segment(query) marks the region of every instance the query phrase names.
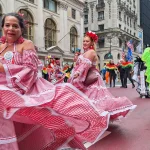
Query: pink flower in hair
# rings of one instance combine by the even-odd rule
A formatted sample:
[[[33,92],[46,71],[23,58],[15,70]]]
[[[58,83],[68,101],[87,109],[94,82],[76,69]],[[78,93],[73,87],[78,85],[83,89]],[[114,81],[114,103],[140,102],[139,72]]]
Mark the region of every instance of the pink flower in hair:
[[[86,33],[86,35],[93,39],[94,42],[96,43],[98,41],[98,37],[95,33],[95,32],[90,31]]]

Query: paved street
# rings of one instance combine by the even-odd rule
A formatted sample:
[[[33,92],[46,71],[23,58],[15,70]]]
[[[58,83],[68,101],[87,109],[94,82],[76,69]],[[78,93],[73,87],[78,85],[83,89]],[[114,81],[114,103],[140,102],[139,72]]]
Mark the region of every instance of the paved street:
[[[121,122],[117,122],[111,123],[107,131],[111,131],[111,134],[110,134],[89,148],[88,150],[150,150],[150,99],[141,99],[136,91],[129,86],[127,89],[117,87],[115,88],[109,88],[110,91],[116,96],[124,96],[124,95],[131,99],[132,102],[137,105],[137,107],[127,118],[122,120]]]

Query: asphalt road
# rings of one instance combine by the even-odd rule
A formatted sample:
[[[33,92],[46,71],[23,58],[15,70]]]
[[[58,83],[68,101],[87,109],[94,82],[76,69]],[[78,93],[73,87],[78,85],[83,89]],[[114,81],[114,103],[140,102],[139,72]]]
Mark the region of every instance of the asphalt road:
[[[143,99],[139,98],[139,94],[136,92],[135,87],[133,90],[129,85],[127,89],[118,87],[114,88],[109,88],[110,92],[115,96],[127,96],[137,107],[131,114],[119,122],[114,122],[109,125],[108,131],[111,131],[111,134],[110,134],[95,144],[88,148],[88,150],[150,150],[150,98],[148,99]]]

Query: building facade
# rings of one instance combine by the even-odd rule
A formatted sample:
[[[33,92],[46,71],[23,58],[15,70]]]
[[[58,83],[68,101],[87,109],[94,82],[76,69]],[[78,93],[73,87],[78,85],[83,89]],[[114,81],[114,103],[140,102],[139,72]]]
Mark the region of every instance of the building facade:
[[[139,0],[86,0],[85,4],[84,13],[84,32],[89,31],[87,30],[95,31],[97,34],[99,38],[97,46],[97,51],[100,62],[100,65],[101,69],[104,64],[104,62],[108,62],[112,58],[116,64],[121,57],[122,53],[122,49],[125,49],[125,52],[127,52],[127,47],[126,45],[127,41],[131,40],[132,39],[135,49],[134,50],[133,55],[138,55],[137,50],[136,52],[136,47],[142,38],[140,40],[139,36],[139,32],[142,33],[142,30],[139,25],[140,25]]]
[[[24,14],[24,19],[28,21],[28,26],[24,34],[25,38],[32,40],[37,47],[38,49],[38,54],[40,58],[40,59],[44,60],[45,56],[48,55],[53,55],[56,57],[61,59],[61,62],[72,62],[72,60],[74,53],[77,49],[81,49],[83,38],[83,28],[84,30],[83,23],[83,14],[84,0],[0,0],[0,17],[2,18],[3,14],[5,14],[11,12],[19,12],[23,14]],[[2,30],[0,30],[0,34],[2,34]]]
[[[144,47],[149,46],[150,46],[150,25],[149,27],[150,23],[150,14],[149,16],[150,12],[150,1],[148,0],[140,0],[140,24],[143,29],[143,41]]]

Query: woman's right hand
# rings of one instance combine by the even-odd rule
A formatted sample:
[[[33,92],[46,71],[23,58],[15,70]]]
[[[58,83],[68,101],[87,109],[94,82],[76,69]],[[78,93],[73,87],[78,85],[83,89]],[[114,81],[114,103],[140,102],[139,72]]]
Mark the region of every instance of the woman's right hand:
[[[74,78],[73,76],[74,79],[78,77],[79,75],[79,73],[74,74]]]

